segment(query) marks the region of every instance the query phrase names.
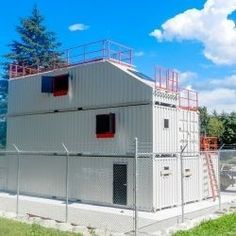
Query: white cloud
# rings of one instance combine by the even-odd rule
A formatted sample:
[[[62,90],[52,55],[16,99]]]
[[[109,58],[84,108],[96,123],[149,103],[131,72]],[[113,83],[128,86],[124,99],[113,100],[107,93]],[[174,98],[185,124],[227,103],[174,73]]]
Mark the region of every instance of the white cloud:
[[[222,80],[223,79],[218,79],[212,80],[209,82],[211,86],[214,86],[226,88],[231,88],[232,90],[232,88],[236,89],[236,74],[234,75],[229,76]],[[235,102],[236,104],[236,101]]]
[[[236,111],[236,91],[235,89],[223,88],[214,88],[216,89],[208,90],[203,90],[199,92],[199,102],[201,106],[203,105],[207,107],[211,111],[215,110],[218,112],[223,112],[221,111],[229,112]]]
[[[215,110],[219,113],[223,111],[228,112],[236,111],[236,74],[232,74],[232,75],[221,78],[213,79],[201,79],[197,73],[191,71],[187,71],[183,72],[179,71],[178,70],[180,83],[180,87],[192,90],[196,90],[199,94],[199,106],[205,106],[211,111]]]
[[[216,79],[210,80],[205,82],[205,85],[203,82],[202,87],[208,88],[206,89],[201,89],[199,93],[200,104],[203,105],[207,106],[210,111],[215,110],[219,112],[226,111],[224,112],[229,112],[236,111],[236,74],[234,74],[221,79]]]
[[[156,29],[149,34],[160,41],[168,40],[166,41],[179,40],[196,40],[202,43],[204,47],[204,51],[203,52],[206,58],[207,58],[216,64],[236,64],[236,31],[235,24],[233,20],[228,19],[228,16],[236,10],[236,0],[207,0],[202,10],[194,9],[190,9],[168,20],[163,24],[162,23],[161,29]]]
[[[73,24],[68,27],[69,30],[73,32],[76,31],[83,31],[88,29],[89,27],[90,26],[80,23],[76,23],[78,24]]]
[[[142,51],[137,51],[137,53],[136,51],[134,55],[137,57],[139,57],[144,56],[144,52]]]
[[[189,84],[194,82],[198,77],[197,73],[191,71],[187,71],[183,72],[178,71],[179,75],[179,79],[180,85],[184,87],[189,86]]]

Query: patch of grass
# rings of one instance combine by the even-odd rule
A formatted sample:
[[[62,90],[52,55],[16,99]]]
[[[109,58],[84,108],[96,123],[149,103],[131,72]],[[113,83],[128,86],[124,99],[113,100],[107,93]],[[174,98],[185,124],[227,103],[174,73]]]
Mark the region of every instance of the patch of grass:
[[[0,236],[82,236],[82,234],[71,233],[69,232],[64,232],[52,229],[48,229],[43,227],[36,224],[28,224],[15,221],[7,219],[0,218]]]
[[[190,230],[186,231],[179,231],[172,236],[236,236],[236,213],[232,213],[234,214],[228,214],[221,217],[215,220],[211,220],[203,222],[198,226]]]

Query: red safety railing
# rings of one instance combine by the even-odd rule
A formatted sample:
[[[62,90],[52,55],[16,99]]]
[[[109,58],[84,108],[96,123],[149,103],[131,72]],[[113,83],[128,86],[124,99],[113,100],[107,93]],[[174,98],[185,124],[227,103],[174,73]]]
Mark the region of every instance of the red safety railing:
[[[162,89],[173,92],[178,92],[179,76],[177,72],[169,69],[166,69],[162,67],[157,66],[155,69],[155,87],[161,89]]]
[[[192,110],[198,110],[198,94],[196,91],[185,89],[180,89],[179,86],[179,73],[173,70],[168,69],[158,66],[156,67],[155,68],[155,88],[178,94],[179,100],[179,108],[183,109]]]
[[[133,50],[121,44],[108,40],[102,40],[78,46],[68,49],[60,53],[62,55],[58,57],[52,54],[51,58],[55,57],[55,62],[51,66],[46,68],[40,65],[40,64],[36,67],[31,67],[23,64],[25,63],[21,61],[21,65],[17,64],[11,64],[9,70],[9,77],[12,78],[35,74],[55,69],[68,67],[73,65],[80,64],[107,59],[108,59],[114,62],[128,66],[132,66],[133,58]],[[42,62],[41,58],[37,58]]]
[[[197,111],[198,109],[198,93],[195,91],[187,89],[181,89],[179,92],[179,107],[183,109],[192,110]]]
[[[200,139],[200,147],[201,151],[213,151],[218,149],[219,147],[219,139],[217,137],[201,136]]]

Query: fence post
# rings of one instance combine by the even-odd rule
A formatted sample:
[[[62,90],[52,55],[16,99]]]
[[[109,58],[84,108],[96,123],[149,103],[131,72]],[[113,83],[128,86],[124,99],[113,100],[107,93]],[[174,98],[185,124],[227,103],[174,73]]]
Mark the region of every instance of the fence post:
[[[137,170],[138,158],[138,139],[136,136],[135,141],[135,152],[134,169],[134,210],[135,215],[134,218],[135,216],[134,223],[134,235],[137,236],[138,232],[138,219],[137,202],[137,172],[138,168]]]
[[[20,176],[20,154],[19,156],[20,151],[18,147],[14,144],[13,145],[17,152],[17,194],[16,209],[16,214],[18,217],[19,213],[19,200],[20,186],[19,188],[20,182],[19,178]]]
[[[184,170],[183,165],[183,153],[187,147],[188,146],[188,142],[181,150],[180,155],[180,160],[181,176],[181,222],[184,223],[184,172],[183,168]]]
[[[181,177],[181,221],[183,224],[184,220],[184,180],[183,165],[183,157],[182,152],[181,150],[180,157],[180,161]]]
[[[63,142],[62,145],[66,152],[66,210],[65,221],[68,222],[68,211],[69,195],[69,154],[70,154],[67,148]]]
[[[226,145],[225,144],[221,144],[223,145],[219,148],[218,155],[218,197],[219,205],[219,209],[220,211],[222,207],[221,200],[221,189],[220,184],[221,186],[220,177],[220,171],[221,173],[220,162],[221,152],[222,148]]]

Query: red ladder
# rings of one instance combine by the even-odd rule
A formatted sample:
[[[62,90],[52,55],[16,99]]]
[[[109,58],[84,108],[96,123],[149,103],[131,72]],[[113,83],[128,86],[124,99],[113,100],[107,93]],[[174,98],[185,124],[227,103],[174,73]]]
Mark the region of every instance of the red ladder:
[[[217,181],[214,168],[211,155],[209,153],[205,153],[205,157],[208,171],[209,178],[210,180],[210,184],[212,192],[213,201],[214,201],[217,199],[215,198],[219,196],[219,190]]]

